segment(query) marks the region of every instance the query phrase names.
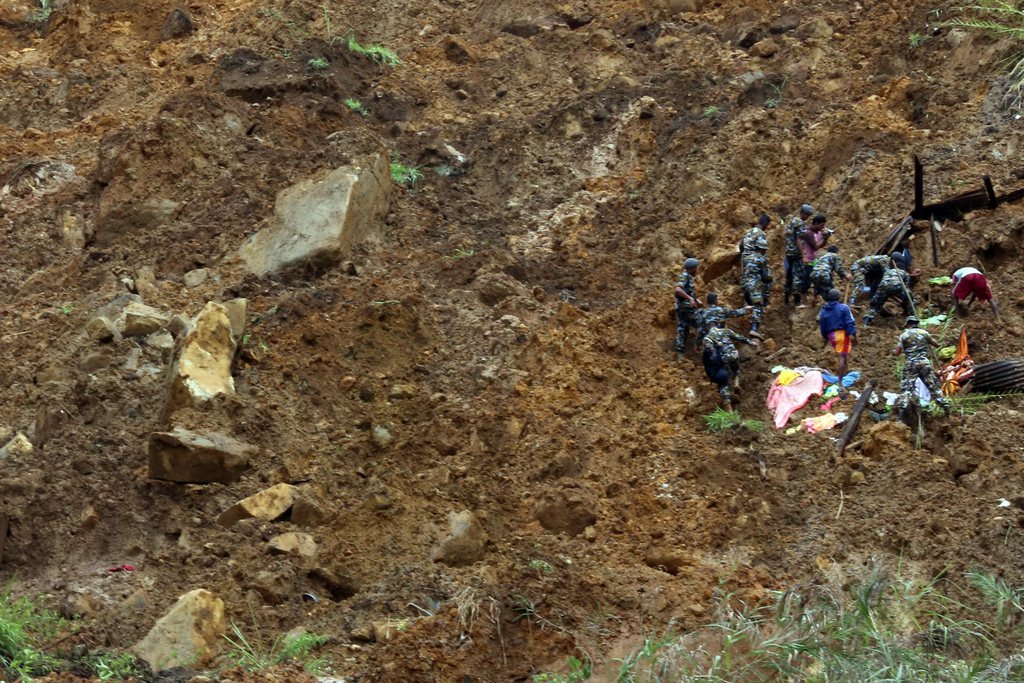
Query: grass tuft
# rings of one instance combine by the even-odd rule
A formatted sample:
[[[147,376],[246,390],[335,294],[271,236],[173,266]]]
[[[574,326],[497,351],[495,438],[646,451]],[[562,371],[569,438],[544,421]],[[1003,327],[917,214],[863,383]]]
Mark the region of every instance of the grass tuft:
[[[728,410],[718,407],[711,413],[704,416],[706,426],[709,431],[718,433],[733,429],[737,430],[742,429],[758,432],[763,431],[765,424],[761,421],[750,419],[744,419],[738,411]]]
[[[327,642],[328,637],[321,634],[305,632],[297,634],[285,634],[277,637],[268,648],[260,647],[249,640],[236,623],[231,622],[231,634],[223,636],[230,646],[226,656],[238,668],[251,672],[260,672],[282,663],[293,661],[299,662],[306,671],[316,675],[328,669],[329,663],[325,658],[313,656],[312,652]]]
[[[347,42],[347,46],[349,51],[367,56],[377,63],[386,66],[395,67],[401,65],[402,61],[394,50],[376,44],[364,46],[355,39],[354,35],[349,35]]]
[[[392,180],[397,184],[404,185],[412,189],[422,177],[422,172],[418,167],[410,166],[397,162],[390,163],[390,173]]]

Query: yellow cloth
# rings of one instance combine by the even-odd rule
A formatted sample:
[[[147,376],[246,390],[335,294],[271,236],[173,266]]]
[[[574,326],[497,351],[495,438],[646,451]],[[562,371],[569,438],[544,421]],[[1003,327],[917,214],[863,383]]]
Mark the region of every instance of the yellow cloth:
[[[777,379],[778,384],[783,386],[788,385],[800,377],[800,374],[793,370],[789,369],[786,369],[781,371]]]

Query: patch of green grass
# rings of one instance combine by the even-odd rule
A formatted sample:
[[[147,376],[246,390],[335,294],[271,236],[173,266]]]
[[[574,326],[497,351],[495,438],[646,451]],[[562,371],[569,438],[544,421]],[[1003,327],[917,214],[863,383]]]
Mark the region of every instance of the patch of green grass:
[[[32,12],[30,16],[30,21],[34,23],[44,23],[48,21],[52,12],[51,0],[39,0],[39,7]]]
[[[776,109],[782,106],[784,99],[784,93],[788,83],[788,77],[785,77],[780,84],[766,83],[767,87],[771,89],[774,93],[773,97],[766,99],[764,105],[766,109]]]
[[[308,66],[315,71],[323,71],[329,68],[329,63],[327,59],[320,57],[312,58],[307,61]]]
[[[622,660],[617,683],[646,683],[798,681],[811,683],[846,682],[987,682],[1024,680],[1024,659],[1020,658],[1021,634],[1016,629],[1022,616],[1021,589],[1013,588],[1001,580],[975,571],[967,575],[970,584],[966,589],[947,582],[948,592],[940,591],[939,578],[925,583],[877,569],[842,586],[813,584],[773,593],[771,603],[753,606],[735,600],[732,596],[720,596],[714,622],[694,632],[647,638],[641,646]],[[989,606],[979,612],[966,607],[973,593]]]
[[[285,634],[277,637],[268,648],[261,647],[251,642],[236,623],[231,622],[231,634],[223,636],[230,646],[226,654],[227,658],[237,667],[250,672],[260,672],[282,663],[296,661],[302,665],[304,669],[315,675],[327,669],[329,663],[325,658],[313,656],[313,651],[327,642],[328,636],[315,633],[301,633],[293,635]]]
[[[42,650],[40,644],[52,640],[64,626],[64,622],[54,613],[41,607],[37,602],[27,597],[15,599],[8,590],[0,596],[0,667],[6,671],[4,675],[14,681],[23,681],[27,683],[32,680],[32,676],[45,674],[53,670],[58,663],[57,659]]]
[[[718,106],[714,105],[710,105],[705,108],[702,113],[701,118],[704,119],[709,119],[719,114],[721,110]]]
[[[914,32],[910,34],[909,33],[908,42],[910,50],[916,49],[930,40],[930,36],[924,35]]]
[[[965,18],[959,18],[943,23],[943,26],[964,28],[981,31],[1012,39],[1021,45],[1006,62],[1010,84],[1006,98],[1006,104],[1014,108],[1020,107],[1024,93],[1024,7],[1019,7],[1017,3],[1003,0],[978,0],[977,3],[966,8],[971,14]]]
[[[422,178],[422,172],[418,167],[405,165],[399,162],[392,162],[390,165],[390,174],[393,181],[397,184],[404,185],[410,188],[414,187],[418,181]]]
[[[764,427],[764,422],[751,419],[744,419],[738,411],[728,410],[718,407],[711,413],[704,416],[705,423],[708,430],[712,432],[723,432],[730,429],[744,429],[752,431],[763,431]]]
[[[374,44],[363,46],[355,39],[354,35],[349,35],[347,42],[347,48],[352,52],[367,56],[377,63],[386,66],[394,67],[403,64],[395,51],[380,45]]]
[[[528,564],[529,568],[540,573],[546,574],[550,574],[556,571],[555,567],[546,561],[538,559],[531,559]]]
[[[130,653],[125,652],[117,655],[106,653],[95,655],[89,658],[88,663],[99,680],[104,683],[115,681],[119,682],[134,678],[139,679],[145,674],[145,668],[140,666],[137,657]]]
[[[592,669],[592,664],[588,658],[581,659],[571,655],[568,660],[568,672],[563,674],[549,673],[536,674],[530,678],[533,683],[578,683],[591,679]]]
[[[363,116],[369,116],[370,112],[365,107],[360,100],[353,98],[348,98],[344,100],[344,105],[351,110]]]

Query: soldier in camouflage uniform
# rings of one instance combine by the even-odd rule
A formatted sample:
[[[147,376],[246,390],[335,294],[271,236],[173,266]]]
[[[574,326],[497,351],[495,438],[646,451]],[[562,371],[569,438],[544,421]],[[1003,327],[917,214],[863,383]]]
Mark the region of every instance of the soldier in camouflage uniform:
[[[870,325],[875,318],[883,309],[885,303],[891,299],[898,299],[902,306],[904,316],[913,314],[914,303],[909,291],[910,275],[900,267],[893,267],[885,270],[877,289],[870,302],[870,307],[863,320],[865,326]]]
[[[702,345],[704,338],[713,326],[724,325],[726,319],[747,315],[751,311],[751,307],[732,309],[717,305],[717,293],[707,293],[706,300],[706,307],[697,311],[696,316],[698,323],[698,348]]]
[[[847,280],[853,277],[847,273],[838,254],[838,246],[830,245],[824,254],[814,261],[811,270],[810,276],[814,291],[811,306],[816,305],[817,296],[824,297],[833,287],[833,273]]]
[[[785,257],[784,262],[785,276],[784,295],[786,304],[790,304],[790,296],[795,291],[799,294],[802,283],[802,262],[797,237],[807,228],[806,223],[814,213],[813,207],[808,204],[804,204],[800,207],[798,216],[792,218],[787,224],[785,230]]]
[[[680,274],[675,287],[675,308],[677,320],[677,332],[675,342],[675,349],[677,353],[683,353],[689,336],[690,327],[697,327],[696,313],[703,305],[696,295],[696,283],[695,276],[699,261],[695,258],[687,258],[684,264],[684,271]]]
[[[852,307],[865,286],[869,287],[869,298],[874,296],[886,269],[892,267],[889,255],[881,254],[873,254],[861,258],[851,263],[850,271],[853,277],[853,292],[846,303]]]
[[[765,252],[767,248],[767,239],[762,235],[760,240],[756,241],[752,246],[752,250],[744,253],[742,260],[742,284],[745,301],[753,309],[750,333],[752,337],[761,338],[759,330],[764,306],[768,303],[773,279]]]
[[[734,342],[738,341],[749,345],[756,346],[756,342],[725,327],[720,322],[716,322],[705,338],[702,356],[702,360],[708,379],[716,385],[723,400],[727,406],[731,406],[733,402],[731,383],[738,389],[739,354]]]
[[[948,400],[943,396],[940,383],[931,363],[930,348],[939,346],[939,342],[926,331],[918,327],[919,321],[916,316],[908,316],[905,323],[906,327],[892,351],[893,355],[904,354],[905,362],[901,377],[900,394],[894,405],[894,414],[903,419],[914,397],[916,380],[921,379],[931,394],[933,399],[942,409],[945,414],[949,416],[950,406]]]
[[[756,225],[749,229],[743,236],[739,244],[739,251],[741,258],[755,248],[755,245],[761,242],[767,243],[767,238],[765,231],[769,226],[771,219],[767,214],[761,214]]]

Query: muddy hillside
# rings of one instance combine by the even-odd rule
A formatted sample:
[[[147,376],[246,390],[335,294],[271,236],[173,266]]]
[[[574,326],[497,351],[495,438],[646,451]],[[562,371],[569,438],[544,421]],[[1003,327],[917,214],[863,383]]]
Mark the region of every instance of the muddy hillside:
[[[921,577],[980,568],[1024,584],[1024,472],[1019,401],[986,403],[976,414],[925,418],[921,440],[896,423],[864,422],[841,459],[831,433],[707,432],[703,418],[719,401],[694,352],[674,356],[673,285],[686,256],[700,257],[699,289],[741,306],[736,242],[763,210],[773,217],[768,258],[781,281],[782,221],[806,201],[826,215],[845,262],[872,251],[913,206],[913,154],[923,162],[926,202],[977,189],[987,174],[1000,194],[1024,186],[1021,119],[1006,106],[1005,41],[942,24],[959,15],[954,2],[676,0],[355,2],[350,0],[135,0],[6,0],[0,7],[0,427],[5,445],[0,454],[0,578],[17,594],[36,595],[78,622],[80,647],[142,652],[155,669],[181,664],[181,681],[224,664],[219,630],[190,658],[153,655],[153,625],[187,593],[261,643],[298,627],[330,637],[321,650],[335,679],[349,681],[514,681],[563,666],[569,654],[616,658],[671,622],[687,629],[704,624],[718,589],[756,601],[772,590],[890,560]],[[968,321],[973,356],[980,361],[1024,355],[1020,252],[1024,205],[1008,203],[944,225],[934,266],[926,233],[913,242],[918,299],[934,313],[950,307],[950,289],[927,281],[967,264],[985,269],[1001,307],[1002,320],[977,307]],[[743,350],[742,415],[770,422],[764,403],[776,365],[833,367],[835,355],[821,345],[813,308],[784,307],[779,292],[766,310],[761,347]],[[899,386],[891,349],[903,319],[896,310],[863,332],[850,364],[888,392]]]

